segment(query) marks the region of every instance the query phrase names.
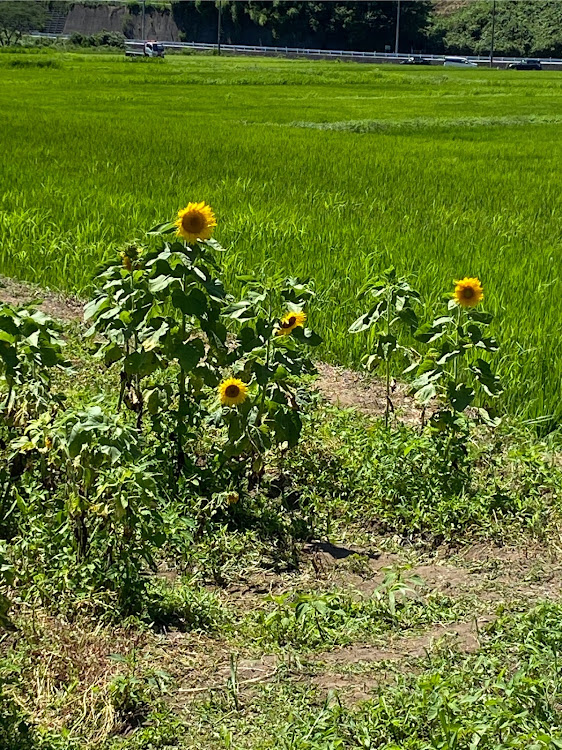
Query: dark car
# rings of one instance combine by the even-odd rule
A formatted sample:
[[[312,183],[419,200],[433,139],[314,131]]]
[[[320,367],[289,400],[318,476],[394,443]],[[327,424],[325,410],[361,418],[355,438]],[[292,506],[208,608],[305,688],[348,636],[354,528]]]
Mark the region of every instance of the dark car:
[[[431,63],[430,59],[423,58],[419,56],[410,56],[399,63],[405,65],[430,65]]]
[[[525,59],[516,63],[512,63],[508,65],[508,69],[521,70],[542,70],[542,65],[540,61],[536,59]]]

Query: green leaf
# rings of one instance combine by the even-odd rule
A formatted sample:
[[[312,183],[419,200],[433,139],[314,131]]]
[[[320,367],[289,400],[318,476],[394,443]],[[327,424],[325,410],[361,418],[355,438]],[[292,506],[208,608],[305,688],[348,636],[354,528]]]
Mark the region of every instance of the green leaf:
[[[256,377],[258,384],[263,386],[267,384],[274,374],[272,369],[258,362],[252,362],[252,369]]]
[[[242,321],[250,320],[255,317],[255,313],[252,308],[252,303],[247,300],[234,302],[228,305],[223,309],[222,314],[235,320]]]
[[[221,252],[226,252],[226,249],[222,246],[221,246],[219,242],[212,238],[209,238],[211,239],[203,240],[200,244],[206,245],[216,251]]]
[[[298,412],[284,408],[280,408],[275,413],[273,417],[274,421],[274,428],[276,439],[280,442],[287,442],[290,448],[298,444],[300,434],[302,427],[302,423]]]
[[[377,346],[377,355],[385,361],[388,361],[396,349],[397,345],[397,338],[392,334],[386,334],[379,336]]]
[[[153,351],[140,351],[136,352],[133,352],[125,357],[124,363],[123,365],[125,372],[131,375],[139,375],[140,377],[144,377],[153,373],[159,366],[158,360]]]
[[[436,387],[434,383],[428,383],[415,392],[415,400],[422,404],[426,404],[433,398],[437,395],[437,391]]]
[[[183,370],[188,372],[194,369],[203,357],[205,352],[205,349],[203,341],[199,339],[195,339],[189,342],[185,342],[176,347],[175,352],[174,352]]]
[[[414,334],[415,338],[425,343],[430,343],[440,338],[445,332],[444,324],[439,323],[436,321],[432,324],[426,323],[419,327]]]
[[[152,235],[157,235],[170,234],[177,230],[176,226],[174,222],[166,222],[156,225],[149,230],[148,230],[147,234]]]
[[[255,331],[252,327],[246,326],[239,331],[238,336],[240,347],[243,351],[248,352],[257,347],[262,347],[263,343],[256,335]]]
[[[181,288],[175,288],[172,293],[172,304],[184,314],[190,316],[201,317],[207,311],[207,299],[201,290],[197,289],[192,289],[187,295]]]
[[[107,309],[111,306],[111,301],[109,297],[104,295],[87,303],[84,308],[84,320],[87,321],[92,318],[96,318],[99,313]]]
[[[488,409],[482,407],[478,409],[478,413],[483,423],[490,427],[495,428],[501,423],[501,418],[493,413]]]
[[[109,366],[115,362],[119,361],[123,356],[123,352],[121,348],[116,344],[110,343],[101,348],[98,352],[96,356],[99,356],[103,357],[105,365]]]
[[[479,358],[476,362],[476,364],[470,366],[470,369],[485,392],[492,397],[496,397],[501,394],[502,390],[499,378],[493,373],[488,362]]]
[[[145,351],[151,351],[157,348],[162,340],[167,334],[169,330],[169,323],[165,320],[159,319],[161,322],[160,326],[144,339],[142,343],[142,346]],[[157,320],[153,320],[152,322],[157,324]]]
[[[361,316],[349,327],[348,332],[353,334],[361,332],[370,328],[374,321],[370,313],[366,313]]]
[[[463,350],[456,348],[450,350],[448,346],[444,348],[444,352],[440,358],[436,360],[436,364],[440,366],[444,365],[449,361],[463,355]]]
[[[470,319],[487,325],[490,324],[493,319],[493,315],[491,313],[479,310],[471,309],[468,314]]]
[[[163,393],[157,388],[155,388],[145,392],[143,395],[144,402],[148,412],[152,415],[154,415],[158,412],[165,406],[165,402],[162,397]]]
[[[418,329],[419,325],[418,317],[413,309],[410,305],[406,305],[399,311],[397,311],[398,316],[402,322],[406,324],[412,331],[416,331]]]
[[[455,386],[451,384],[448,390],[448,398],[454,410],[458,412],[462,412],[474,401],[475,392],[473,388],[465,384],[462,383]]]
[[[174,276],[164,275],[166,276],[158,276],[154,278],[149,280],[149,289],[151,293],[157,293],[162,291],[167,288],[171,285],[178,282],[178,278]]]
[[[312,330],[308,328],[296,327],[292,332],[292,336],[298,341],[309,346],[315,347],[320,345],[323,341],[320,335],[316,333]]]

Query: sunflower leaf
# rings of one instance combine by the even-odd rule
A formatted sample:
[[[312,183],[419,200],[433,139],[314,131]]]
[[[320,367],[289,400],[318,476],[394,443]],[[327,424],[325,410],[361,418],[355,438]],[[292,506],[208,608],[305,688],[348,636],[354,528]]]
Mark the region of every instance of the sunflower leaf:
[[[320,345],[323,340],[320,335],[315,332],[309,328],[302,328],[299,326],[292,331],[292,334],[295,339],[301,343],[311,346],[315,347]]]
[[[177,225],[173,222],[167,222],[160,224],[156,225],[149,230],[146,234],[153,235],[158,235],[169,234],[175,231]]]

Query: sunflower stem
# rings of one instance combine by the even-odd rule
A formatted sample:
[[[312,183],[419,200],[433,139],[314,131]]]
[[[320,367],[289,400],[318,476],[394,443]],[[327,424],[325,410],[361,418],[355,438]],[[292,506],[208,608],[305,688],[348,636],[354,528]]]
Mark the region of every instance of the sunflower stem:
[[[178,407],[177,430],[177,457],[178,473],[181,472],[184,463],[183,444],[183,421],[186,386],[186,373],[184,368],[180,361],[179,383],[178,384],[179,394]],[[182,333],[182,343],[185,342],[186,334],[186,314],[182,313],[181,329]],[[185,277],[182,280],[182,289],[185,295],[186,289]]]
[[[386,324],[387,346],[385,359],[386,369],[386,390],[385,413],[385,429],[388,429],[389,419],[390,384],[390,364],[388,344],[388,338],[390,335],[391,321],[390,317],[392,297],[392,289],[389,287],[387,299]]]
[[[271,316],[272,312],[271,297],[271,289],[268,295],[268,326],[270,330],[270,334],[268,337],[266,345],[266,359],[265,364],[267,373],[269,373],[270,353],[271,339],[271,335],[273,332],[273,322]],[[261,407],[262,412],[264,408],[267,386],[267,381],[263,388],[262,392]]]

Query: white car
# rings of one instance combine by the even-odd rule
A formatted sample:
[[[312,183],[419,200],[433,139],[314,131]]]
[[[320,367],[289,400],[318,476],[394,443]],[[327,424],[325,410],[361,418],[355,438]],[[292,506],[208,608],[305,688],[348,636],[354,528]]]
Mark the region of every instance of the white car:
[[[476,68],[479,66],[474,62],[470,61],[466,58],[458,57],[446,57],[443,64],[446,67]]]

